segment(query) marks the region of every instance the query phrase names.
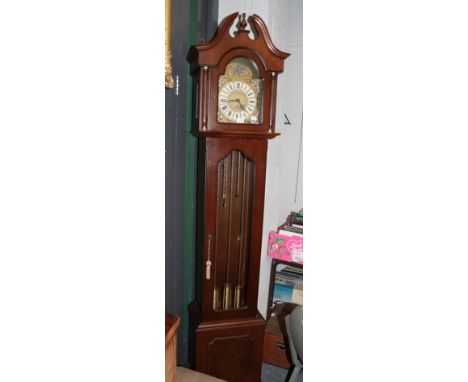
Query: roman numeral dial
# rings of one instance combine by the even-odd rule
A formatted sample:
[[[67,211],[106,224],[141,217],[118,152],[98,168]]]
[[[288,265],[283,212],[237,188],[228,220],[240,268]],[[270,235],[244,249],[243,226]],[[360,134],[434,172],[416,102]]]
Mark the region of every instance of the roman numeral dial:
[[[225,82],[220,89],[218,97],[219,122],[236,123],[258,123],[257,96],[256,92],[246,82],[239,80]]]
[[[258,70],[253,62],[243,57],[236,58],[227,65],[225,73],[219,76],[218,83],[218,102],[217,121],[221,123],[238,124],[261,124],[261,111],[263,88],[263,80],[258,77]]]

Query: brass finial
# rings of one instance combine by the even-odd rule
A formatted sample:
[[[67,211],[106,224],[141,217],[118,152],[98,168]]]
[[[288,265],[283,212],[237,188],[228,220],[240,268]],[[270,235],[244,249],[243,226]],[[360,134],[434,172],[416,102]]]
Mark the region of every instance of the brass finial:
[[[245,28],[246,28],[248,24],[246,20],[246,13],[242,13],[242,14],[243,15],[239,16],[240,20],[240,25],[239,23],[240,30],[245,30]]]

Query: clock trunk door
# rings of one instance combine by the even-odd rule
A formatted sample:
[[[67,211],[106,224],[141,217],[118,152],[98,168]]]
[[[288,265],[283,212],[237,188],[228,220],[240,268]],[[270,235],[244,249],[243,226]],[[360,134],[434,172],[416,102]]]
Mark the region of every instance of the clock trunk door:
[[[206,319],[215,319],[249,317],[257,312],[258,279],[262,229],[264,194],[265,168],[267,141],[263,140],[230,139],[220,140],[208,138],[206,154],[205,247],[204,255],[205,277],[204,286],[203,313]]]

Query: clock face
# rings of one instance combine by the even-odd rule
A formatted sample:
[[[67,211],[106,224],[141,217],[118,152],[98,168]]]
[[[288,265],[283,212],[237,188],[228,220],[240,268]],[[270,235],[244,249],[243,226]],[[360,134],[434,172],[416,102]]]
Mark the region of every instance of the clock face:
[[[240,124],[261,124],[262,96],[263,96],[262,79],[258,78],[258,71],[254,63],[248,59],[243,57],[239,57],[234,59],[227,65],[225,73],[219,76],[218,87],[218,104],[217,121],[221,123]]]
[[[254,89],[245,82],[241,80],[228,81],[220,88],[218,100],[218,109],[223,118],[224,121],[235,123],[258,123],[257,95]]]

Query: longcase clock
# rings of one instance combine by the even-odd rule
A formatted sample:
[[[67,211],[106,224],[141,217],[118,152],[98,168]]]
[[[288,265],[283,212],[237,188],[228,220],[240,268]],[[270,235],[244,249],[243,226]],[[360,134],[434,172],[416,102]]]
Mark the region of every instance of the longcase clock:
[[[197,370],[234,382],[260,381],[265,321],[257,310],[267,152],[267,141],[280,134],[275,133],[277,75],[283,71],[284,60],[290,55],[275,48],[262,18],[254,14],[247,21],[244,14],[235,13],[225,18],[213,40],[208,43],[193,46],[188,57],[193,77],[193,120],[194,132],[198,137],[197,224],[196,300],[189,306],[194,339],[195,365]],[[231,35],[230,29],[235,24],[236,31]],[[249,36],[249,23],[254,37]]]

